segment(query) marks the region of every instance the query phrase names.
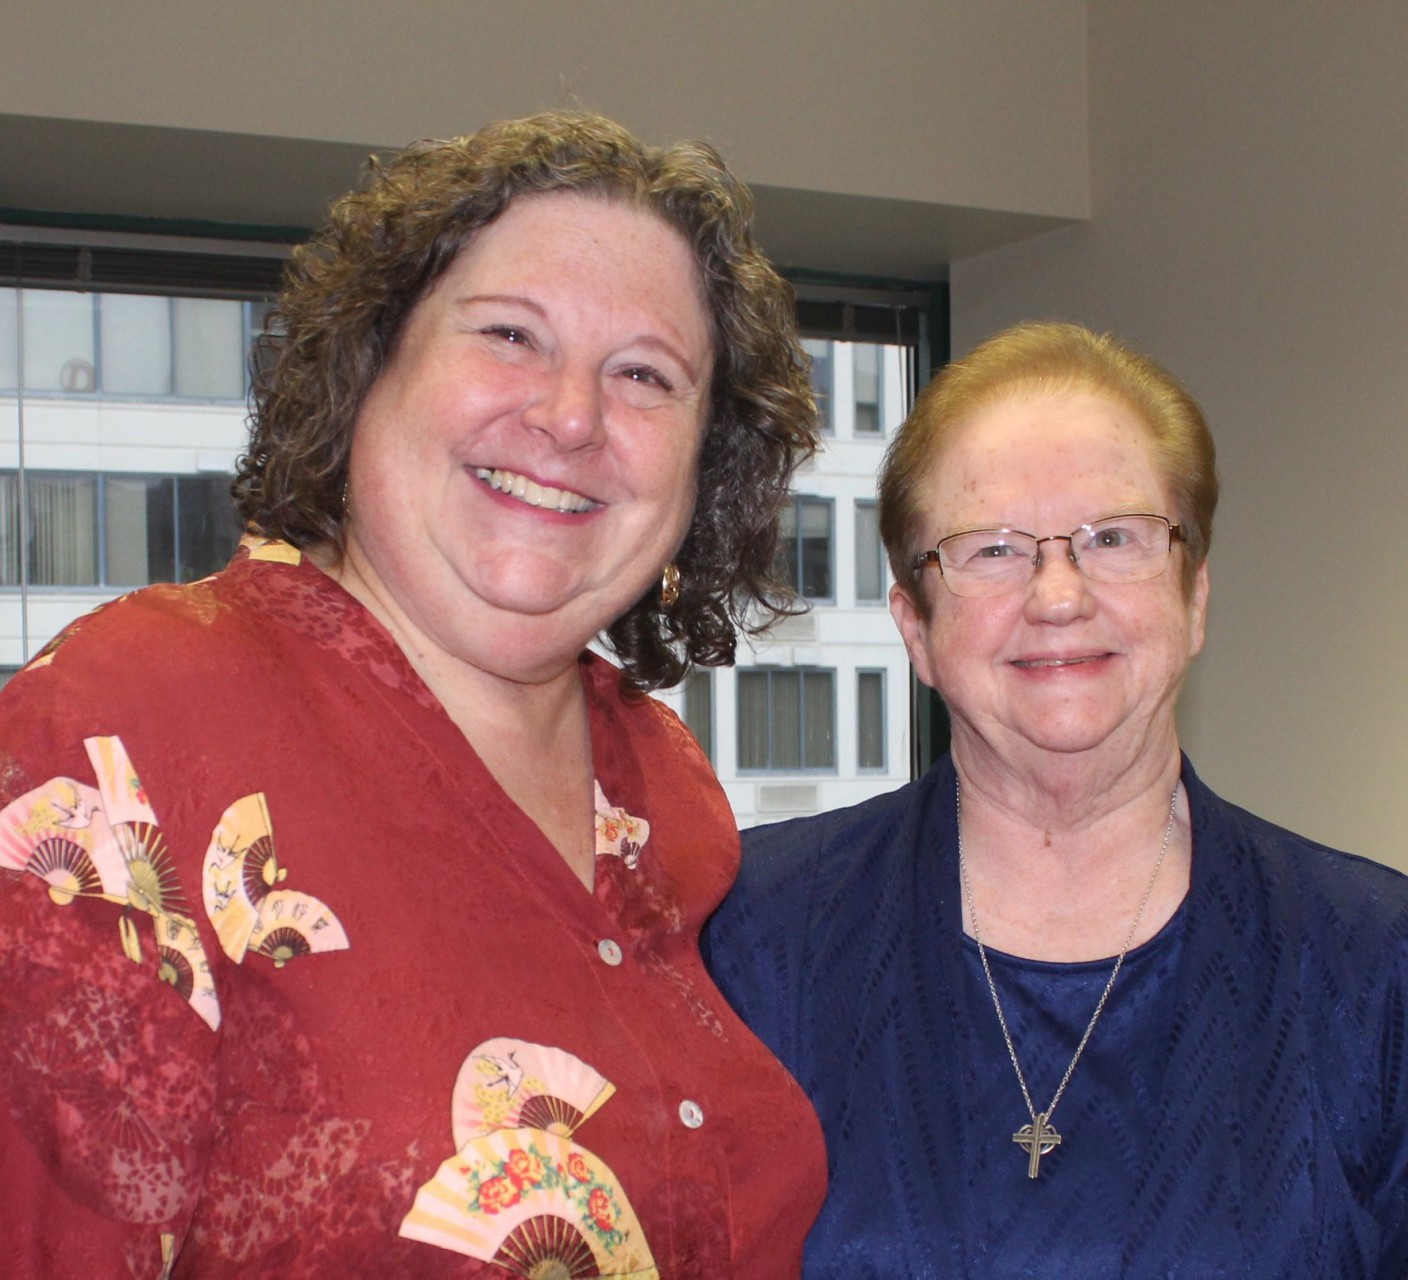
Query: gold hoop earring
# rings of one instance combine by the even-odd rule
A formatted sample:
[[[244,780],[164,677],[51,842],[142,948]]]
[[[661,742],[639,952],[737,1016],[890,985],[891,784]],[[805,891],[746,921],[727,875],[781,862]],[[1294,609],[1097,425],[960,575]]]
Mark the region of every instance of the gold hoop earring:
[[[660,601],[662,609],[668,609],[674,606],[680,598],[681,590],[681,575],[678,567],[673,561],[665,566],[662,574],[660,590]]]

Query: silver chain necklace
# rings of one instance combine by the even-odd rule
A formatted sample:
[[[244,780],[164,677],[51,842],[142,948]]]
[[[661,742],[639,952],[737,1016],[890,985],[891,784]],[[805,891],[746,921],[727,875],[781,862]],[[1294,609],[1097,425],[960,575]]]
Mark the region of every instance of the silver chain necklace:
[[[960,880],[987,985],[1010,1059],[1031,1120],[1011,1136],[1028,1154],[1028,1178],[1038,1178],[1041,1159],[1062,1142],[1062,1137],[1050,1122],[1107,1002],[1138,928],[1166,855],[1173,831],[1180,783],[1176,783],[1170,800],[1168,821],[1157,861],[1110,975],[1077,1047],[1046,1111],[1037,1113],[1015,1047],[993,977],[986,949],[982,940],[964,856],[961,823],[961,784],[956,784],[956,810]]]

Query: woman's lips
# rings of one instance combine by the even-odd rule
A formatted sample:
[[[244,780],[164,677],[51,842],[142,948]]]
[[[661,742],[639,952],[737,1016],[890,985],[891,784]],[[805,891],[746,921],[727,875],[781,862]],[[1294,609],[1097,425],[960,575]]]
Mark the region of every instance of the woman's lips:
[[[1023,669],[1046,669],[1076,666],[1104,660],[1111,655],[1107,653],[1094,654],[1066,657],[1048,657],[1013,660],[1013,665]]]
[[[564,513],[583,513],[601,504],[570,490],[542,485],[518,473],[502,469],[473,467],[473,474],[492,489],[533,507]]]

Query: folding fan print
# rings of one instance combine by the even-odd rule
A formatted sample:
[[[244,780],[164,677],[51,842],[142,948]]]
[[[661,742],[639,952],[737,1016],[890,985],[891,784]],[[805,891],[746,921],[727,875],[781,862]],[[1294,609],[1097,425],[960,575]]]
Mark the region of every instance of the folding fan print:
[[[302,554],[297,548],[288,543],[275,539],[246,533],[241,539],[241,545],[248,550],[250,560],[281,563],[296,565],[301,562]]]
[[[204,860],[202,889],[205,908],[227,956],[240,964],[249,950],[269,957],[278,968],[297,956],[349,948],[349,940],[337,916],[318,899],[305,893],[275,887],[288,876],[276,857],[272,826],[264,793],[255,793],[237,800],[225,810],[212,835]]]
[[[50,897],[57,905],[66,905],[78,896],[99,896],[122,901],[126,899],[126,864],[101,808],[101,798],[95,788],[67,778],[54,778],[13,801],[0,814],[0,867],[36,875],[47,884]]]
[[[575,1131],[614,1095],[615,1087],[591,1066],[565,1050],[510,1038],[497,1038],[479,1044],[465,1060],[456,1078],[451,1107],[456,1152],[419,1191],[399,1230],[401,1235],[501,1266],[513,1274],[529,1278],[611,1276],[658,1280],[658,1273],[638,1219],[615,1174],[604,1162],[572,1139]]]
[[[136,919],[143,915],[153,919],[156,970],[161,978],[171,984],[212,1029],[219,1028],[220,1012],[208,961],[153,811],[120,738],[113,736],[86,738],[84,744],[97,781],[96,788],[69,778],[54,778],[13,801],[0,814],[0,866],[32,874],[46,883],[51,901],[62,907],[78,897],[99,897],[125,908],[117,921],[124,953],[137,964],[149,962]]]
[[[157,826],[157,819],[121,739],[112,736],[86,738],[83,743],[94,770],[107,819],[115,827],[122,825]]]
[[[599,783],[594,782],[596,852],[598,856],[619,856],[628,868],[635,870],[642,850],[649,838],[650,826],[647,820],[631,816],[625,809],[610,804]]]
[[[602,1161],[566,1137],[533,1128],[503,1129],[473,1140],[440,1167],[434,1179],[422,1187],[400,1229],[400,1235],[498,1265],[521,1277],[553,1276],[574,1277],[613,1276],[658,1280],[659,1274],[635,1214],[612,1171]]]
[[[452,1129],[456,1150],[478,1136],[498,1129],[529,1126],[569,1136],[616,1092],[613,1085],[588,1064],[564,1050],[509,1038],[497,1038],[482,1043],[466,1058],[457,1076],[451,1102]]]

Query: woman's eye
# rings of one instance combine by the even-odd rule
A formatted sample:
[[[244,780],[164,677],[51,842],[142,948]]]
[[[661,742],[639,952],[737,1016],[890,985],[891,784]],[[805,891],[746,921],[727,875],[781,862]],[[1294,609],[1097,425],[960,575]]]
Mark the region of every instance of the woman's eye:
[[[673,387],[672,383],[662,374],[657,370],[649,366],[636,365],[630,366],[623,370],[623,376],[629,380],[644,385],[656,386],[666,391],[671,391]]]
[[[484,335],[500,338],[506,343],[513,345],[531,345],[531,336],[523,329],[509,325],[491,325],[480,330]]]

